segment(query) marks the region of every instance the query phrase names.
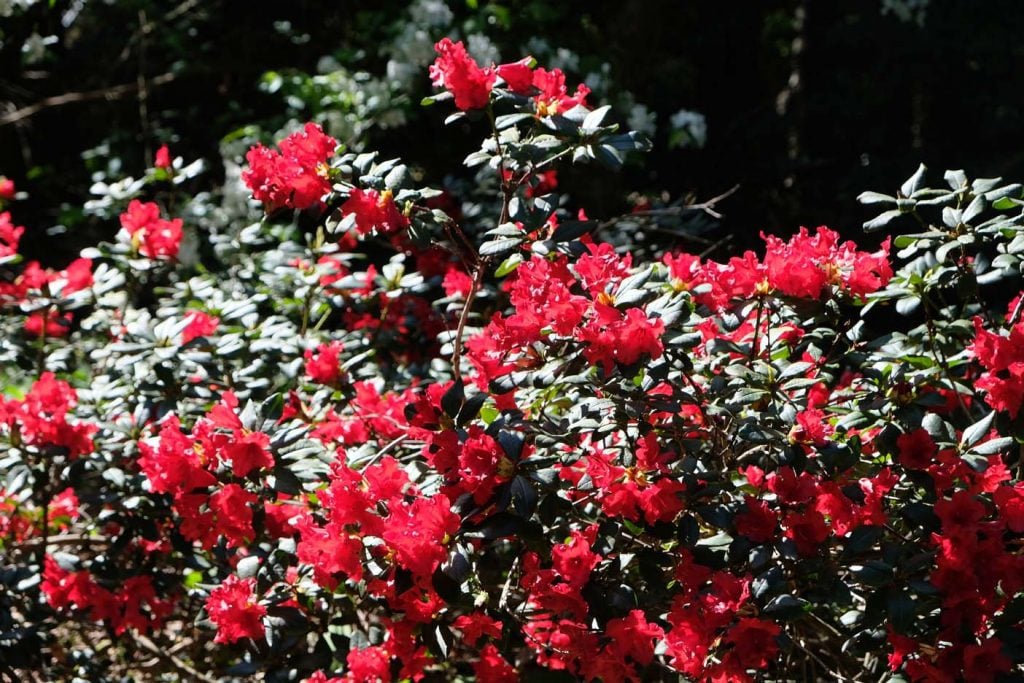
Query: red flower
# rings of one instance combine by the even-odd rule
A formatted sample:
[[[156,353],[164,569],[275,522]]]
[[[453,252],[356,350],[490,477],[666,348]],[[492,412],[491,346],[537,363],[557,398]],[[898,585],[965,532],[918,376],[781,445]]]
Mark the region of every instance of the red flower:
[[[24,234],[25,228],[21,226],[15,226],[11,220],[11,216],[9,212],[2,212],[0,215],[0,258],[4,258],[13,256],[17,254],[20,238]]]
[[[736,528],[738,532],[755,543],[766,543],[773,542],[777,535],[778,519],[776,514],[767,502],[746,495],[745,500],[746,510],[738,514],[735,519]]]
[[[193,441],[181,431],[177,416],[171,415],[161,425],[158,444],[155,448],[144,440],[138,443],[140,453],[139,466],[149,481],[151,490],[157,493],[186,493],[198,488],[207,488],[216,482],[215,477],[205,469]]]
[[[253,528],[253,511],[251,505],[258,502],[257,496],[243,489],[240,485],[232,483],[227,485],[209,497],[209,509],[216,514],[216,525],[213,531],[218,536],[224,536],[227,540],[228,547],[238,547],[255,538],[255,532]]]
[[[233,643],[244,638],[262,639],[266,633],[261,619],[266,615],[266,608],[257,601],[253,592],[257,583],[254,578],[242,579],[235,575],[231,575],[219,586],[212,590],[206,602],[206,608],[211,620],[217,627],[216,643]]]
[[[503,658],[495,645],[488,643],[480,651],[480,658],[474,665],[477,683],[515,683],[521,679],[515,669]]]
[[[934,461],[938,448],[929,433],[923,428],[917,429],[900,435],[897,439],[897,446],[899,462],[904,468],[922,470],[927,469]]]
[[[279,143],[280,152],[258,145],[250,149],[246,156],[249,167],[242,175],[242,179],[252,191],[254,198],[264,204],[268,212],[284,207],[302,210],[322,204],[322,197],[331,191],[330,174],[326,162],[334,153],[338,143],[314,123],[307,123],[303,130],[291,134]]]
[[[987,639],[982,645],[968,645],[964,650],[964,680],[979,683],[992,683],[999,674],[1008,673],[1012,670],[1013,663],[1007,656],[1002,653],[1002,642],[995,638]]]
[[[454,265],[449,267],[443,279],[442,286],[447,297],[452,297],[458,296],[463,298],[467,298],[472,288],[472,278],[466,273]]]
[[[372,646],[367,648],[350,650],[346,657],[349,673],[346,680],[355,683],[370,683],[387,682],[392,680],[390,669],[391,655],[384,646]]]
[[[182,228],[183,223],[181,219],[164,220],[160,218],[160,208],[153,202],[144,203],[133,199],[129,205],[127,211],[120,216],[120,222],[123,229],[130,238],[133,245],[145,256],[156,259],[160,258],[173,259],[177,257],[183,235]]]
[[[622,658],[629,657],[632,661],[640,665],[645,666],[651,662],[654,656],[654,646],[656,641],[664,638],[664,632],[661,627],[653,623],[649,623],[642,610],[632,610],[627,617],[613,619],[608,622],[604,634],[611,640],[607,648]]]
[[[432,498],[418,498],[411,504],[398,503],[392,507],[391,515],[386,520],[382,538],[394,552],[397,563],[417,575],[429,578],[447,555],[446,545],[459,528],[461,520],[450,508],[450,503],[446,497],[438,495]]]
[[[15,184],[12,180],[4,176],[0,176],[0,200],[11,200],[15,198],[16,191]]]
[[[167,169],[171,167],[172,163],[169,151],[168,145],[164,144],[157,151],[155,155],[154,164],[154,168]]]
[[[448,38],[444,38],[434,46],[438,56],[429,69],[430,77],[434,86],[446,89],[454,95],[456,108],[464,111],[486,107],[489,102],[490,93],[496,79],[496,75],[493,69],[480,67],[468,54],[462,42],[453,42]]]
[[[11,431],[17,430],[24,444],[38,448],[51,448],[56,447],[65,449],[68,459],[73,460],[94,450],[92,436],[98,429],[96,425],[76,422],[68,422],[68,415],[76,405],[77,395],[68,383],[58,380],[52,372],[46,372],[31,387],[22,401],[13,400],[5,403],[0,398],[0,418]]]
[[[764,670],[775,657],[778,651],[777,637],[781,632],[781,628],[777,623],[749,617],[743,617],[729,631],[725,640],[733,645],[732,654],[737,658],[743,669]]]
[[[508,89],[517,94],[525,95],[531,92],[533,85],[533,66],[535,61],[532,57],[528,56],[516,62],[506,64],[498,65],[495,69],[496,74],[505,81]]]
[[[502,623],[481,613],[474,613],[466,615],[461,615],[452,623],[453,627],[462,631],[465,642],[475,644],[480,638],[485,636],[500,640],[502,632]]]
[[[583,84],[578,85],[574,95],[568,95],[565,83],[565,74],[559,69],[546,70],[538,67],[533,73],[533,85],[541,91],[535,98],[537,111],[540,116],[549,116],[565,112],[576,106],[586,106],[586,98],[590,93],[590,88]]]
[[[361,235],[366,235],[374,231],[382,235],[393,233],[409,227],[409,220],[398,208],[394,201],[393,196],[389,189],[379,194],[375,189],[365,190],[357,188],[352,190],[347,200],[340,208],[344,216],[355,215],[355,230]]]
[[[216,332],[220,319],[201,311],[190,311],[187,317],[188,323],[182,333],[182,344],[185,345],[197,338],[208,336]]]
[[[223,448],[222,454],[231,461],[233,472],[237,477],[245,477],[254,469],[264,468],[269,469],[274,467],[274,460],[269,450],[270,439],[268,435],[260,432],[249,432],[243,431],[236,434]]]
[[[335,386],[343,376],[339,356],[344,347],[341,341],[335,341],[328,344],[320,344],[316,350],[307,350],[304,355],[305,361],[305,373],[315,382],[328,386]]]
[[[1001,486],[994,492],[993,499],[999,512],[999,518],[1013,533],[1024,533],[1024,483],[1019,482],[1013,486]]]
[[[23,329],[30,338],[59,338],[67,336],[70,332],[70,328],[73,317],[70,312],[58,313],[52,309],[47,309],[32,313],[26,318]]]
[[[600,555],[591,551],[590,539],[579,531],[573,531],[566,543],[556,545],[552,550],[552,556],[555,570],[562,579],[575,588],[581,588],[588,582],[591,571],[597,566],[601,559]]]

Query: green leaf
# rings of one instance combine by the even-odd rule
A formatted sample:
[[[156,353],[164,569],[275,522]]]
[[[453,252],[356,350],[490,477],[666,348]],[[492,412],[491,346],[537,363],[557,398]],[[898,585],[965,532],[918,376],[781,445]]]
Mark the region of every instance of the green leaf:
[[[881,193],[870,191],[866,191],[857,196],[857,201],[861,203],[861,204],[896,203],[896,198]]]
[[[850,569],[858,581],[868,586],[881,586],[889,584],[893,578],[893,567],[884,561],[878,560],[873,560],[861,565],[853,565]]]
[[[518,253],[514,253],[507,257],[495,271],[495,276],[500,278],[506,276],[515,270],[524,261],[522,254]]]
[[[868,232],[879,230],[888,225],[891,221],[900,216],[902,212],[899,210],[889,210],[868,221],[863,224],[863,229]]]
[[[915,193],[922,188],[926,167],[924,164],[920,164],[916,172],[901,185],[900,192],[903,197],[910,197]]]
[[[990,455],[995,454],[1011,446],[1014,442],[1013,437],[1003,437],[987,441],[976,446],[972,449],[972,453],[983,455]]]
[[[525,241],[521,239],[500,239],[486,242],[481,245],[479,252],[481,256],[495,256],[504,254],[517,248]]]
[[[996,413],[993,411],[981,419],[968,427],[964,431],[959,445],[961,450],[967,450],[977,443],[987,434],[990,429]]]
[[[906,633],[914,622],[916,607],[916,603],[912,597],[902,590],[891,590],[886,601],[886,608],[890,622],[896,631],[900,633]]]

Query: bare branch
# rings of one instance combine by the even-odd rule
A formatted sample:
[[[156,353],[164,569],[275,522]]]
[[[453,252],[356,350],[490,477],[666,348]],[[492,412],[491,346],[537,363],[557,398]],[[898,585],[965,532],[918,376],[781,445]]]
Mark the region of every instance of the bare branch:
[[[134,93],[144,87],[156,87],[173,81],[177,76],[172,73],[166,73],[153,78],[89,91],[71,92],[46,98],[35,103],[0,116],[0,127],[20,122],[46,109],[84,101],[103,100],[112,101]]]

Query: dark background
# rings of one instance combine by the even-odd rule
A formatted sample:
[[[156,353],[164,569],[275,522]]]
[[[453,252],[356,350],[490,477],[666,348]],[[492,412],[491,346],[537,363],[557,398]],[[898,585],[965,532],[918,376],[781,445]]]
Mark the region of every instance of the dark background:
[[[1012,0],[930,0],[921,25],[882,11],[882,2],[859,0],[748,2],[642,0],[476,3],[450,0],[458,21],[482,24],[507,59],[515,59],[531,35],[573,49],[582,56],[582,73],[608,60],[613,78],[659,114],[659,124],[683,107],[704,113],[710,134],[705,149],[669,149],[663,131],[646,162],[588,185],[566,184],[593,217],[626,210],[621,198],[634,189],[705,199],[740,183],[741,189],[718,208],[726,214],[719,230],[736,235],[735,245],[746,246],[762,231],[786,234],[801,226],[830,225],[848,237],[858,237],[861,222],[872,214],[854,202],[865,188],[891,192],[924,161],[940,179],[943,168],[965,168],[969,175],[1024,179],[1024,148],[1019,144],[1024,112],[1023,3]],[[258,91],[257,84],[264,71],[293,68],[311,72],[325,53],[382,75],[386,59],[375,49],[391,36],[408,3],[205,0],[198,2],[89,2],[68,29],[60,21],[71,2],[39,2],[22,15],[0,20],[4,43],[0,51],[0,116],[55,96],[130,86],[107,97],[97,94],[60,106],[48,106],[17,122],[0,125],[0,170],[31,196],[14,206],[16,222],[28,226],[23,252],[55,264],[116,227],[75,210],[88,197],[89,170],[80,153],[107,141],[130,174],[140,175],[160,142],[170,141],[176,155],[207,158],[214,166],[204,181],[215,186],[219,176],[217,147],[222,135],[255,121],[271,131],[286,120],[282,98]],[[454,169],[476,138],[438,134],[441,116],[431,110],[413,114],[408,126],[371,141],[371,146],[441,173]],[[20,45],[33,31],[62,37],[42,65],[24,66]],[[133,82],[166,73],[176,75],[172,82],[150,89],[143,113]],[[46,237],[46,228],[58,222],[70,227],[60,238]],[[429,91],[426,73],[414,101]],[[274,27],[280,21],[291,22],[291,34]],[[142,33],[142,15],[152,26]]]

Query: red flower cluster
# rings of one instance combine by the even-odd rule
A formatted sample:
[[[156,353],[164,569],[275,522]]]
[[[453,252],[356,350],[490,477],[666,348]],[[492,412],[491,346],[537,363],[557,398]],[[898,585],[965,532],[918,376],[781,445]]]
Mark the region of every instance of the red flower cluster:
[[[684,289],[710,289],[696,294],[697,301],[715,310],[721,310],[733,300],[748,300],[756,296],[771,293],[798,298],[819,299],[826,293],[831,294],[834,288],[862,301],[867,295],[885,286],[893,275],[888,259],[889,243],[885,241],[880,251],[873,253],[859,251],[851,241],[840,244],[838,234],[825,227],[819,227],[813,236],[804,228],[787,243],[773,236],[763,236],[767,246],[767,254],[761,262],[754,253],[748,251],[741,257],[734,257],[724,264],[712,262],[701,264],[700,258],[688,254],[666,255],[664,260],[677,287]]]
[[[222,583],[210,592],[206,602],[206,609],[211,621],[217,626],[216,643],[233,643],[246,638],[262,640],[265,634],[265,629],[261,619],[267,614],[266,607],[260,604],[254,594],[256,582],[253,578],[242,579],[232,573]]]
[[[41,449],[59,448],[72,460],[94,451],[92,436],[99,430],[96,425],[78,422],[69,422],[68,417],[77,403],[77,394],[69,384],[57,379],[53,373],[46,372],[33,385],[23,399],[4,401],[0,398],[0,424],[4,425],[11,438],[26,445]]]
[[[279,143],[277,152],[260,144],[251,148],[246,156],[249,167],[242,175],[242,179],[251,190],[255,199],[263,203],[268,213],[284,207],[302,210],[322,206],[322,198],[331,191],[330,170],[326,162],[334,153],[338,145],[336,140],[323,132],[319,126],[313,123],[307,123],[303,130],[290,134]]]
[[[1015,323],[1009,331],[1008,335],[1004,336],[985,330],[982,320],[976,316],[974,320],[976,336],[971,348],[972,353],[984,369],[984,373],[975,381],[975,386],[986,393],[985,400],[988,405],[997,410],[1008,412],[1012,417],[1016,417],[1024,400],[1024,321]]]
[[[143,203],[138,200],[132,200],[127,209],[120,217],[120,224],[134,247],[143,255],[155,259],[167,259],[172,260],[177,257],[183,235],[183,219],[164,220],[160,216],[160,209],[157,204],[150,202]]]
[[[516,62],[483,68],[470,57],[463,43],[444,38],[434,46],[439,56],[429,70],[434,87],[444,88],[453,94],[456,108],[464,111],[484,108],[489,104],[491,92],[499,76],[511,92],[521,95],[533,95],[538,116],[549,116],[562,113],[576,106],[585,106],[590,90],[585,84],[578,85],[574,94],[569,95],[565,81],[565,74],[559,69],[546,70],[542,68],[534,69],[535,60],[531,57],[526,57]]]
[[[27,505],[0,488],[0,547],[9,547],[14,543],[19,543],[41,532],[41,524],[36,520],[41,517],[41,512],[31,505]],[[73,488],[69,487],[51,498],[47,508],[48,514],[46,523],[50,532],[67,530],[69,523],[79,519],[79,501]]]
[[[937,496],[934,511],[941,524],[941,530],[930,537],[936,563],[927,580],[941,595],[941,629],[927,638],[913,638],[894,632],[888,636],[894,649],[890,664],[894,670],[904,665],[912,680],[953,680],[951,673],[961,672],[965,681],[994,681],[999,674],[1011,672],[1012,662],[1003,651],[1001,641],[990,634],[1014,596],[1024,590],[1024,557],[1006,543],[1006,538],[1024,533],[1024,484],[1012,481],[1011,474],[999,456],[990,456],[983,470],[972,468],[952,449],[936,452],[919,432],[912,432],[900,443],[900,458],[915,469],[926,469]]]
[[[468,54],[462,42],[454,42],[445,37],[434,46],[439,56],[429,69],[430,78],[435,87],[444,88],[454,95],[456,107],[464,111],[486,107],[489,101],[490,93],[496,79],[496,74],[493,68],[481,68]]]
[[[777,636],[782,632],[780,626],[772,621],[742,615],[750,601],[750,578],[725,571],[716,571],[695,562],[689,551],[684,551],[674,574],[681,590],[675,598],[667,619],[671,627],[665,635],[672,666],[681,673],[695,680],[732,681],[741,682],[754,680],[747,670],[764,670],[778,652]]]
[[[7,303],[20,305],[29,304],[36,298],[49,298],[55,296],[68,296],[93,285],[92,263],[89,259],[79,258],[74,261],[65,269],[59,272],[42,268],[38,262],[33,261],[28,263],[12,282],[0,282],[0,299]],[[48,306],[29,314],[25,321],[24,328],[27,335],[31,337],[63,337],[69,333],[72,316],[70,312],[61,312],[57,306]],[[15,233],[20,237],[19,227],[8,236],[14,239]]]
[[[661,450],[655,433],[651,432],[638,442],[632,464],[629,468],[618,465],[612,451],[593,444],[585,444],[586,457],[562,468],[560,477],[573,485],[570,496],[578,499],[585,494],[577,488],[583,476],[588,476],[595,489],[598,501],[606,515],[636,522],[642,519],[651,525],[661,522],[672,522],[685,507],[681,497],[686,491],[686,485],[671,476],[670,465],[679,456]]]
[[[382,235],[394,233],[409,227],[409,220],[398,208],[389,189],[380,194],[375,190],[362,190],[357,188],[352,190],[347,200],[341,207],[341,211],[344,216],[355,215],[355,231],[361,235],[366,235],[372,232]]]
[[[235,477],[244,478],[273,467],[274,461],[269,449],[269,438],[266,434],[245,429],[236,413],[237,399],[228,391],[204,419],[197,422],[190,435],[183,432],[176,416],[171,416],[163,422],[156,445],[140,441],[139,466],[148,479],[152,492],[172,494],[174,502],[174,509],[180,517],[183,536],[210,548],[223,537],[230,547],[237,547],[254,538],[252,506],[258,502],[257,496],[236,483],[220,484],[219,476],[229,470]]]
[[[106,623],[119,635],[131,630],[145,634],[160,626],[173,611],[175,606],[175,600],[158,598],[151,577],[144,574],[136,575],[124,580],[118,590],[113,591],[98,584],[89,571],[81,570],[72,572],[62,568],[52,556],[46,555],[41,589],[52,609],[58,610],[69,608],[89,615],[92,620]]]
[[[2,212],[0,215],[0,259],[7,258],[14,256],[18,253],[18,248],[20,239],[26,228],[14,225],[9,212]]]
[[[467,341],[468,355],[479,372],[479,384],[482,388],[493,378],[507,374],[536,353],[535,344],[551,344],[562,338],[571,338],[583,344],[583,352],[592,363],[601,365],[608,371],[617,364],[630,365],[644,357],[659,358],[663,349],[660,337],[664,330],[662,320],[648,316],[641,307],[620,308],[614,304],[613,288],[625,277],[631,264],[630,256],[618,257],[609,245],[589,244],[589,254],[579,257],[573,274],[565,255],[549,259],[536,256],[521,264],[507,287],[514,313],[508,317],[498,314],[482,333]]]

